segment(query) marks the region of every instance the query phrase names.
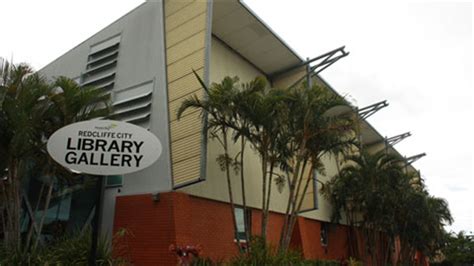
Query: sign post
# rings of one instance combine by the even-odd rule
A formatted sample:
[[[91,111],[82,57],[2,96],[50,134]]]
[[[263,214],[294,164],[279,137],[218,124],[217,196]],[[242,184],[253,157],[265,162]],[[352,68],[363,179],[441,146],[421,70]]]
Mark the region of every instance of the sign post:
[[[89,265],[96,265],[97,246],[102,209],[103,194],[105,178],[104,176],[113,175],[121,175],[139,171],[153,164],[160,157],[162,150],[162,146],[157,137],[145,129],[135,125],[120,121],[106,120],[90,120],[72,124],[64,127],[56,131],[49,139],[47,145],[48,152],[55,161],[64,167],[75,173],[84,174],[96,175],[98,179],[97,184],[98,191],[97,198],[92,236],[92,241]]]
[[[97,257],[97,252],[98,238],[100,234],[101,214],[102,214],[103,204],[104,184],[107,178],[102,176],[97,176],[97,191],[96,204],[94,216],[92,229],[91,246],[89,260],[88,265],[96,265]]]

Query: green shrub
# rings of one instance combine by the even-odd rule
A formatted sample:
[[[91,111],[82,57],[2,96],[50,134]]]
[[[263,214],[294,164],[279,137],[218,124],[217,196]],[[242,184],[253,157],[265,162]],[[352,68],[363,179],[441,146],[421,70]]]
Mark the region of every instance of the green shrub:
[[[310,260],[312,261],[307,261],[305,265],[318,266],[339,266],[342,264],[338,261],[332,260]]]
[[[360,261],[355,258],[351,257],[347,260],[346,261],[347,265],[350,266],[363,266],[364,264]]]
[[[0,265],[72,265],[87,265],[89,257],[91,244],[91,234],[90,230],[87,230],[82,233],[78,232],[67,234],[54,240],[45,247],[41,247],[36,250],[25,253],[19,250],[7,249],[0,245]],[[119,258],[113,258],[112,254],[110,241],[105,237],[100,237],[98,242],[97,251],[97,265],[115,265],[126,264],[124,260]]]
[[[314,264],[316,261],[309,261],[304,259],[300,252],[294,251],[290,251],[283,253],[278,252],[275,248],[270,246],[265,243],[263,239],[258,237],[254,237],[251,241],[251,248],[248,253],[242,254],[236,257],[231,260],[230,265],[240,266],[241,265],[253,265],[258,266],[263,265],[321,265],[319,264]]]
[[[224,265],[221,263],[212,261],[210,258],[204,258],[198,257],[191,261],[191,266],[211,266]]]

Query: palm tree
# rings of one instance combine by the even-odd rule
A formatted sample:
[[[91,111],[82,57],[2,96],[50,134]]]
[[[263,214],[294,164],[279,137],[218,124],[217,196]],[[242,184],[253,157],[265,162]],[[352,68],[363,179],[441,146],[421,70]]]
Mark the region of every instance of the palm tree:
[[[405,162],[397,156],[382,151],[372,154],[364,150],[358,154],[345,157],[346,164],[334,178],[326,184],[323,194],[331,201],[333,209],[332,221],[341,221],[343,212],[351,228],[348,235],[352,255],[361,258],[369,256],[373,264],[384,264],[389,263],[391,248],[396,238],[400,239],[401,245],[401,251],[397,260],[407,264],[412,263],[414,252],[419,251],[429,254],[438,248],[443,235],[443,226],[452,221],[446,202],[441,199],[432,197],[424,190],[424,186],[414,186],[412,182],[414,176],[404,171]],[[360,252],[358,246],[357,227],[363,231],[364,242],[366,247],[366,252]]]
[[[20,213],[22,205],[21,192],[22,179],[25,173],[28,160],[33,156],[35,151],[42,145],[42,111],[45,107],[47,100],[46,96],[50,93],[51,88],[44,78],[34,72],[28,65],[22,64],[17,66],[12,65],[7,69],[3,71],[3,79],[0,85],[0,165],[1,169],[5,169],[5,177],[2,178],[1,184],[3,203],[5,210],[4,242],[6,246],[13,248],[19,248],[21,243],[20,238]]]
[[[248,216],[245,187],[245,177],[244,158],[247,142],[249,139],[251,144],[256,144],[254,143],[256,129],[255,124],[255,118],[261,118],[261,113],[255,111],[255,109],[259,104],[261,93],[263,93],[266,87],[266,80],[262,77],[258,77],[248,83],[244,84],[243,83],[240,89],[234,94],[232,99],[233,115],[232,124],[230,126],[234,131],[233,137],[234,143],[238,142],[240,139],[240,151],[237,155],[240,157],[238,161],[239,165],[241,186],[243,212],[245,227],[245,239],[247,243],[250,243],[250,218]],[[266,216],[264,211],[263,219],[264,221]],[[263,233],[266,230],[262,230]]]
[[[407,264],[412,263],[412,259],[417,251],[421,252],[425,255],[430,256],[436,255],[436,253],[442,246],[445,235],[444,226],[452,223],[453,219],[451,215],[446,200],[431,196],[424,188],[415,190],[409,190],[404,196],[400,198],[400,211],[396,217],[396,223],[398,226],[397,236],[399,237],[401,244],[401,251],[398,258],[399,261]]]
[[[265,242],[271,197],[273,177],[281,184],[286,176],[275,170],[278,168],[286,174],[291,194],[288,206],[287,224],[281,234],[286,238],[290,235],[303,201],[303,196],[308,188],[309,182],[303,182],[303,173],[307,164],[320,165],[320,157],[327,153],[336,152],[350,143],[349,139],[342,139],[351,132],[351,121],[345,117],[324,117],[320,115],[335,106],[346,105],[345,101],[340,97],[328,94],[326,90],[316,86],[310,89],[303,87],[296,89],[274,89],[266,87],[266,81],[262,78],[257,78],[232,95],[232,113],[234,117],[227,126],[234,130],[236,138],[241,137],[241,151],[243,151],[245,146],[242,142],[248,141],[260,157],[262,173],[262,212],[261,235]],[[292,170],[291,164],[295,158],[295,150],[301,147],[301,140],[300,129],[308,122],[314,123],[312,128],[306,128],[307,132],[314,130],[312,135],[307,138],[307,147],[303,148],[305,151],[304,166],[297,170],[298,176],[293,179],[291,184],[289,174]],[[305,105],[307,115],[304,121],[298,119],[303,111],[302,105]],[[243,152],[241,152],[240,162],[243,162]],[[242,170],[241,172],[242,185],[244,179]],[[310,158],[311,151],[314,157]]]
[[[280,127],[287,140],[289,173],[288,182],[290,195],[287,204],[285,219],[280,241],[280,248],[283,252],[288,249],[294,227],[312,176],[314,171],[324,172],[324,166],[321,161],[322,157],[328,154],[336,154],[347,151],[355,143],[351,137],[354,132],[354,124],[352,119],[345,115],[336,115],[332,116],[326,115],[332,108],[339,106],[345,106],[349,104],[341,97],[333,94],[323,87],[316,85],[310,88],[304,85],[297,88],[289,89],[289,95],[286,102],[286,113],[283,117],[284,121]]]
[[[211,137],[219,142],[224,149],[224,153],[217,158],[217,162],[220,164],[221,170],[225,172],[226,176],[232,218],[234,231],[236,238],[238,233],[235,214],[235,208],[233,190],[231,182],[230,172],[233,161],[229,154],[229,138],[231,135],[230,126],[234,124],[233,120],[235,116],[234,114],[233,99],[238,91],[236,87],[239,80],[238,77],[226,77],[219,83],[213,83],[209,89],[195,71],[194,73],[206,93],[204,99],[200,99],[196,94],[184,100],[176,113],[179,120],[185,111],[190,108],[200,110],[200,114],[203,119],[207,115],[209,118],[206,130],[209,132]],[[237,240],[237,245],[240,251],[241,247]]]
[[[262,179],[262,210],[261,237],[265,241],[266,237],[269,209],[272,189],[272,181],[275,175],[275,170],[279,165],[282,169],[286,163],[286,159],[285,154],[287,142],[281,129],[282,122],[282,118],[286,109],[284,105],[284,99],[289,96],[286,90],[271,89],[266,87],[266,82],[261,78],[257,78],[248,84],[247,88],[238,93],[234,103],[236,107],[235,112],[238,118],[237,126],[234,128],[238,136],[242,136],[241,140],[245,139],[251,144],[251,148],[257,152],[261,159]],[[243,159],[241,152],[241,162]]]
[[[20,248],[21,244],[20,229],[20,216],[23,204],[22,191],[21,187],[32,166],[37,167],[42,175],[53,177],[62,177],[71,176],[72,174],[52,160],[46,152],[46,142],[50,135],[56,130],[70,123],[107,115],[110,111],[107,106],[107,97],[100,92],[92,88],[83,88],[68,78],[60,77],[53,83],[49,83],[44,77],[33,71],[27,64],[21,64],[17,66],[7,64],[8,69],[3,69],[0,89],[0,169],[5,169],[5,176],[0,183],[2,199],[5,210],[5,216],[4,241],[7,247]],[[46,201],[38,235],[41,233],[41,225],[51,197],[53,178],[50,179]],[[32,227],[27,238],[27,248],[30,241]]]
[[[384,248],[380,243],[385,242],[387,246],[392,244],[396,227],[394,221],[399,203],[399,197],[403,191],[410,189],[409,178],[403,171],[401,160],[395,156],[381,151],[371,155],[363,149],[359,155],[352,155],[345,158],[346,164],[341,170],[326,186],[325,194],[331,201],[333,208],[333,220],[338,222],[341,218],[341,212],[345,213],[352,230],[348,236],[354,255],[361,256],[359,253],[357,235],[353,227],[360,226],[364,233],[364,241],[368,253],[373,263],[387,263],[389,246]],[[384,242],[380,232],[383,231],[388,240]]]
[[[47,97],[48,101],[48,105],[43,109],[42,120],[44,138],[47,139],[57,130],[65,126],[76,122],[105,117],[110,114],[111,110],[108,104],[111,96],[93,87],[82,87],[73,80],[63,76],[59,76],[52,84],[52,89]],[[50,203],[54,184],[63,181],[67,182],[73,180],[77,175],[71,172],[55,162],[47,153],[43,146],[42,149],[37,151],[36,162],[43,162],[38,165],[43,165],[40,170],[44,176],[50,177],[49,179],[45,202],[42,215],[38,227],[38,234],[40,234],[43,226],[45,217]],[[25,249],[26,251],[29,247],[30,241],[33,230],[33,220],[29,229]],[[36,249],[39,242],[39,237],[37,237],[32,249]]]

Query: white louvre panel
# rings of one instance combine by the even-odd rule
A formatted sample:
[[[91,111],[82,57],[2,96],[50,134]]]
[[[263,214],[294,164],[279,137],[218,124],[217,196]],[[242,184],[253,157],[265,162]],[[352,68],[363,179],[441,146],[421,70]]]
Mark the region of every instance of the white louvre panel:
[[[123,121],[135,124],[142,127],[149,129],[150,123],[149,124],[151,113],[151,102],[152,98],[153,82],[148,82],[143,84],[122,90],[115,93],[115,97],[113,105],[114,112],[111,117],[114,119]]]
[[[101,71],[109,69],[114,68],[116,67],[117,61],[115,58],[113,61],[108,61],[100,63],[102,64],[97,64],[97,65],[90,68],[83,74],[87,75],[92,75],[95,73],[101,72]]]
[[[91,47],[88,55],[88,59],[86,69],[82,74],[82,86],[93,86],[104,91],[112,91],[115,83],[115,79],[121,36],[118,35],[101,42],[92,46]]]
[[[108,91],[112,89],[114,85],[114,81],[112,81],[110,82],[99,85],[101,86],[96,88],[98,89]]]
[[[109,52],[97,57],[93,57],[95,58],[93,59],[88,60],[88,68],[92,68],[105,62],[107,62],[111,60],[113,60],[118,57],[118,51],[116,50],[112,50],[114,51]]]
[[[121,35],[116,35],[118,36],[115,36],[92,46],[90,52],[90,54],[95,54],[105,50],[109,48],[119,44],[121,39]]]
[[[153,81],[152,83],[151,81],[146,83],[138,85],[118,91],[116,92],[114,101],[114,105],[122,103],[124,101],[129,100],[133,100],[136,98],[140,98],[151,93],[153,90]]]
[[[99,76],[94,75],[93,78],[84,78],[84,80],[82,84],[82,86],[89,86],[102,87],[100,86],[114,81],[115,77],[115,72],[110,72],[112,73],[106,73]]]

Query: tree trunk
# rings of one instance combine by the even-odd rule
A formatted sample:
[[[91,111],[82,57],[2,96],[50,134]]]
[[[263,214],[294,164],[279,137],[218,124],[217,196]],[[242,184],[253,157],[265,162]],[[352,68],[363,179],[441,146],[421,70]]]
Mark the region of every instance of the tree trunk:
[[[5,195],[6,221],[6,227],[4,231],[4,242],[7,247],[19,249],[21,245],[20,226],[20,217],[21,201],[20,194],[21,184],[18,175],[18,160],[13,158],[14,159],[10,159],[9,165],[8,178],[4,183]]]
[[[9,220],[10,219],[9,215],[9,211],[10,207],[8,203],[9,202],[8,189],[6,188],[7,184],[8,181],[1,180],[2,196],[3,207],[2,212],[2,227],[4,235],[3,240],[3,244],[4,246],[8,246],[8,235],[10,223]]]
[[[41,234],[44,223],[44,220],[46,216],[47,211],[48,211],[51,198],[52,195],[53,185],[51,182],[48,187],[48,193],[46,197],[46,201],[45,201],[43,213],[40,221],[38,230],[38,234],[36,238],[32,249],[35,250],[36,250],[38,244],[41,237]]]
[[[289,185],[290,194],[288,199],[287,208],[285,214],[285,219],[283,227],[281,232],[280,239],[279,251],[282,252],[286,252],[288,247],[287,240],[288,236],[287,238],[288,233],[291,223],[291,213],[293,212],[295,199],[297,196],[295,195],[296,183],[298,179],[301,162],[300,160],[297,160],[295,168],[293,170],[293,178],[289,181],[291,181]]]
[[[241,143],[240,164],[240,169],[241,187],[242,199],[243,209],[243,213],[245,229],[245,238],[248,248],[248,245],[250,245],[250,228],[251,224],[248,215],[246,200],[245,185],[244,161],[245,141],[244,137],[242,135],[241,137]],[[246,248],[247,252],[250,249]]]
[[[273,161],[270,164],[270,168],[268,174],[269,178],[267,186],[267,190],[266,203],[264,204],[265,208],[262,210],[263,214],[263,220],[264,222],[263,227],[265,230],[265,236],[264,240],[266,240],[266,233],[269,217],[270,200],[272,188],[272,180],[274,164]]]
[[[43,193],[45,184],[43,182],[42,184],[35,208],[32,215],[31,222],[29,229],[25,246],[25,252],[28,251],[29,247],[30,247],[31,241],[35,227],[36,220],[35,222],[35,220],[36,214],[39,208]],[[39,232],[38,232],[36,233],[41,233]]]
[[[301,174],[299,178],[297,191],[296,192],[294,196],[294,207],[292,212],[291,212],[288,229],[286,233],[286,236],[283,248],[284,248],[284,252],[288,250],[294,228],[295,225],[298,217],[298,215],[301,209],[305,194],[306,194],[309,184],[310,179],[313,173],[313,168],[311,168],[302,193],[301,197],[298,197],[299,191],[299,186],[301,185],[304,173],[306,166],[306,162],[304,162],[301,170]]]
[[[262,160],[262,206],[261,211],[262,215],[261,224],[261,236],[264,242],[266,243],[267,220],[266,213],[265,214],[266,205],[266,198],[267,178],[267,156],[263,153]]]
[[[229,158],[228,151],[228,146],[227,133],[226,129],[222,129],[224,151],[225,161],[225,169],[228,188],[229,197],[229,201],[231,208],[231,212],[232,220],[234,231],[234,236],[237,241],[236,242],[239,252],[241,251],[241,246],[238,239],[238,231],[236,222],[235,211],[235,206],[233,198],[233,193],[230,175],[230,167],[228,159]]]
[[[279,252],[282,252],[283,250],[283,246],[287,228],[288,227],[289,219],[289,215],[291,207],[291,200],[293,196],[294,190],[294,189],[292,186],[292,181],[290,180],[290,176],[288,172],[287,174],[287,180],[289,188],[289,194],[290,192],[288,199],[287,206],[284,217],[285,217],[283,226],[280,233],[279,248]]]
[[[384,258],[384,262],[385,264],[389,264],[391,261],[391,253],[392,247],[394,240],[394,238],[390,236],[387,236],[386,250],[385,251]]]

